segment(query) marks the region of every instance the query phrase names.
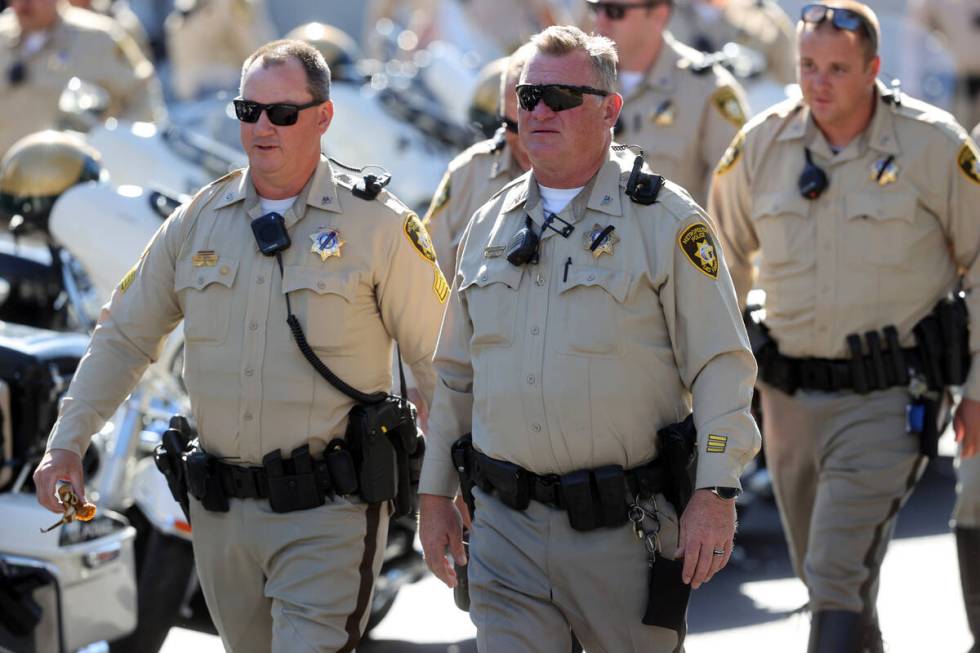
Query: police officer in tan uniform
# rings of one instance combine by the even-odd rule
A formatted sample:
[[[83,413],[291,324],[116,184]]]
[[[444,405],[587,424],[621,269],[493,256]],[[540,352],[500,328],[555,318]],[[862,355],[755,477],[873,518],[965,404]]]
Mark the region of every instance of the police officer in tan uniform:
[[[89,11],[77,9],[59,0],[15,0],[0,16],[0,106],[3,118],[0,122],[0,157],[16,141],[30,133],[56,126],[59,97],[72,76],[96,85],[107,91],[110,101],[105,114],[129,120],[155,121],[165,116],[160,88],[152,65],[141,53],[134,41],[112,20]]]
[[[615,134],[616,141],[640,146],[647,153],[650,169],[683,187],[702,207],[706,202],[711,172],[732,139],[746,119],[747,109],[743,90],[731,75],[720,67],[704,62],[704,56],[674,39],[665,29],[671,14],[671,3],[665,0],[652,0],[638,3],[630,0],[587,0],[595,15],[596,31],[615,41],[619,55],[619,89],[624,98],[624,105]]]
[[[938,35],[951,52],[957,71],[957,90],[953,113],[962,125],[968,126],[980,121],[980,30],[980,0],[911,0],[910,13],[922,26]]]
[[[209,92],[234,88],[238,83],[241,66],[246,57],[262,44],[277,36],[269,16],[265,0],[177,0],[174,10],[167,18],[164,24],[167,50],[172,72],[171,84],[176,97],[183,100],[195,99]]]
[[[759,330],[756,349],[759,360],[766,453],[795,571],[808,587],[812,614],[810,652],[882,650],[875,606],[881,563],[894,528],[896,514],[923,471],[925,442],[915,435],[924,429],[927,388],[937,393],[952,381],[932,371],[937,358],[960,348],[955,360],[964,370],[973,358],[956,421],[966,451],[975,451],[980,433],[980,368],[975,361],[980,344],[978,278],[980,172],[975,145],[949,114],[907,96],[893,93],[877,80],[879,29],[876,16],[867,6],[850,0],[839,0],[829,5],[807,5],[797,31],[802,99],[780,103],[753,119],[739,134],[715,172],[708,212],[716,219],[741,304],[753,285],[765,290],[766,332]],[[961,330],[928,356],[914,333],[929,326],[923,321],[955,286],[962,268],[972,336],[968,344]],[[758,274],[753,280],[753,258],[758,255]]]
[[[121,28],[136,42],[144,56],[152,61],[152,54],[147,33],[139,18],[126,0],[68,0],[73,6],[95,12],[109,17],[118,23]]]
[[[465,232],[435,361],[438,376],[422,479],[420,536],[430,570],[451,587],[458,581],[445,553],[463,563],[460,518],[451,500],[458,487],[450,445],[463,434],[472,433],[472,454],[481,470],[510,469],[502,481],[478,480],[468,568],[471,609],[479,651],[568,651],[572,630],[587,650],[667,652],[679,649],[684,631],[642,623],[648,597],[648,554],[625,518],[624,505],[645,501],[660,525],[656,563],[676,569],[674,589],[701,586],[725,565],[731,553],[739,473],[759,447],[759,435],[748,409],[756,373],[732,287],[706,215],[677,185],[667,182],[661,187],[633,152],[610,142],[622,102],[615,90],[615,47],[610,40],[569,27],[551,27],[531,39],[536,51],[524,67],[519,87],[519,132],[533,169],[508,185],[475,213]],[[572,504],[595,507],[587,488],[590,478],[604,477],[602,496],[615,496],[620,483],[659,465],[656,430],[683,419],[692,409],[697,432],[697,488],[681,519],[656,487],[607,504],[608,527],[572,523]],[[535,251],[511,246],[516,234],[540,236]],[[661,609],[685,608],[661,595]],[[657,193],[653,204],[632,180]]]
[[[767,75],[783,85],[796,82],[795,65],[794,38],[791,21],[779,4],[771,0],[677,0],[669,28],[677,39],[703,52],[715,52],[720,50],[728,43],[734,43],[750,48],[765,58]]]
[[[420,219],[383,189],[371,200],[355,185],[364,181],[334,169],[320,153],[320,139],[334,115],[329,96],[329,70],[317,50],[300,41],[275,41],[245,60],[241,99],[236,105],[249,166],[210,184],[164,223],[132,271],[120,283],[66,394],[45,455],[35,475],[40,503],[57,511],[52,492],[57,478],[69,479],[79,495],[84,491],[80,455],[159,351],[165,336],[183,317],[186,351],[183,371],[203,449],[224,461],[213,463],[229,496],[227,511],[212,511],[192,496],[190,505],[195,559],[207,603],[227,651],[352,651],[369,617],[371,586],[382,562],[389,512],[386,503],[364,503],[354,494],[319,499],[319,507],[283,512],[274,507],[258,474],[272,478],[265,457],[278,453],[295,463],[305,445],[316,461],[335,437],[343,437],[354,401],[323,379],[303,357],[286,323],[287,310],[294,313],[313,353],[341,379],[365,394],[389,388],[394,340],[427,399],[435,383],[431,360],[448,289]],[[272,211],[282,216],[292,244],[277,258],[260,254],[249,222]],[[317,488],[329,487],[317,467]]]
[[[451,277],[455,270],[457,248],[467,224],[475,211],[504,186],[525,172],[530,166],[525,150],[517,134],[517,106],[516,87],[525,60],[530,53],[532,46],[524,46],[509,57],[498,87],[499,106],[503,107],[502,118],[504,123],[493,137],[473,145],[450,162],[424,219],[437,253],[438,261],[447,277]]]

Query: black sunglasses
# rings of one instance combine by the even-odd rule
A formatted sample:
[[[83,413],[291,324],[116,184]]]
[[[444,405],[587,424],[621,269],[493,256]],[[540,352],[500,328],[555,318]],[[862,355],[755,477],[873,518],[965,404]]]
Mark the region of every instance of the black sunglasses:
[[[583,104],[585,94],[601,96],[608,96],[609,92],[591,87],[560,84],[519,84],[516,89],[519,106],[526,111],[533,111],[541,99],[552,111],[559,112],[574,108]]]
[[[877,38],[874,30],[866,18],[857,12],[845,8],[833,7],[822,4],[806,4],[801,11],[801,20],[805,23],[816,25],[828,19],[834,27],[840,30],[855,32],[863,30],[871,42],[873,49],[877,49]]]
[[[323,104],[323,100],[315,100],[305,104],[298,105],[283,103],[264,104],[242,99],[234,99],[233,103],[238,120],[247,123],[256,123],[259,119],[262,112],[266,111],[269,121],[275,126],[291,126],[297,122],[299,111]]]
[[[610,20],[620,20],[624,18],[629,9],[642,8],[651,8],[660,3],[660,0],[648,0],[643,2],[622,3],[598,2],[588,2],[588,6],[591,11],[596,14],[605,13],[606,18]]]
[[[515,121],[505,116],[499,116],[500,120],[503,127],[509,132],[516,134],[518,133],[518,123]]]

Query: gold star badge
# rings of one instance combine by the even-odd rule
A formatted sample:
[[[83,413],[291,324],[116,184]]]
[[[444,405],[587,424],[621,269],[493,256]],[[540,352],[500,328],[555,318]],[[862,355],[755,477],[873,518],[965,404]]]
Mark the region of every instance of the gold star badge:
[[[320,256],[322,261],[326,261],[329,257],[341,257],[341,247],[346,243],[342,239],[339,231],[332,228],[322,227],[310,237],[313,242],[311,252]]]
[[[586,233],[583,240],[585,249],[590,250],[594,258],[598,258],[604,253],[612,256],[614,253],[614,248],[620,239],[613,231],[613,227],[604,227],[596,223],[590,231]]]
[[[894,160],[894,156],[890,156],[885,158],[879,159],[873,162],[871,168],[871,179],[876,182],[881,186],[885,186],[895,182],[897,179],[900,168]]]
[[[656,126],[669,126],[673,124],[674,120],[674,110],[673,105],[670,99],[667,99],[655,108],[654,112],[651,117],[651,119]]]

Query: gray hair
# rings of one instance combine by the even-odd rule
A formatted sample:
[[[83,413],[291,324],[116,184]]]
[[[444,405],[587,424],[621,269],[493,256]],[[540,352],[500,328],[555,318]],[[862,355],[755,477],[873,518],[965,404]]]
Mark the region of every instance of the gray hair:
[[[243,62],[240,85],[240,90],[244,86],[245,76],[247,72],[256,61],[260,61],[263,68],[267,68],[285,64],[290,58],[299,61],[305,72],[307,81],[307,89],[315,102],[325,102],[330,99],[331,72],[328,65],[319,50],[308,43],[300,40],[283,39],[270,42],[260,47]]]
[[[500,111],[502,114],[508,87],[515,87],[519,81],[523,69],[527,62],[536,51],[535,46],[531,43],[525,43],[511,54],[507,59],[505,68],[500,80]]]
[[[600,35],[586,33],[574,26],[565,25],[549,27],[531,37],[531,43],[538,53],[550,56],[564,56],[580,50],[589,56],[597,79],[598,88],[613,93],[617,92],[617,71],[618,55],[613,41]]]

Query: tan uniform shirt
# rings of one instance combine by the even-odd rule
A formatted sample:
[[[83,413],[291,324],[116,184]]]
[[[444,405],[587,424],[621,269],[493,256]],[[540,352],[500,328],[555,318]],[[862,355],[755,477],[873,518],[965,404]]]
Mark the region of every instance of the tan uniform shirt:
[[[782,85],[796,82],[796,64],[795,33],[793,23],[783,9],[773,0],[729,0],[717,16],[710,16],[710,10],[698,6],[699,0],[686,0],[675,4],[669,28],[678,40],[704,51],[711,52],[718,51],[727,43],[732,42],[751,48],[765,57],[767,74]]]
[[[980,294],[971,290],[980,277],[977,255],[980,244],[980,176],[975,145],[948,113],[903,95],[900,106],[879,96],[886,89],[881,83],[874,117],[866,131],[835,155],[800,101],[784,101],[752,120],[737,138],[714,175],[708,212],[719,222],[722,243],[741,303],[753,284],[753,257],[759,253],[757,286],[766,292],[766,321],[783,354],[794,357],[842,358],[848,355],[845,336],[895,325],[904,346],[912,346],[911,328],[955,285],[958,266],[966,269],[964,284],[973,325],[980,315]],[[803,199],[796,184],[805,164],[804,148],[810,149],[814,163],[825,170],[830,185],[817,200]],[[979,399],[977,352],[980,348],[980,326],[971,327],[971,346],[975,358],[965,391],[971,399]]]
[[[931,31],[938,33],[952,53],[959,75],[980,75],[980,0],[911,0],[910,5],[910,12],[919,23]]]
[[[183,317],[186,346],[184,377],[203,444],[212,453],[255,464],[276,447],[288,451],[309,442],[315,454],[333,437],[342,436],[353,401],[323,380],[300,353],[286,323],[286,293],[314,351],[344,381],[366,393],[390,389],[393,340],[397,341],[426,401],[431,399],[434,377],[431,360],[448,288],[435,262],[435,256],[419,218],[386,191],[370,202],[352,196],[352,179],[343,173],[335,176],[325,158],[284,219],[293,243],[283,254],[284,279],[274,258],[259,254],[249,222],[262,212],[248,173],[239,170],[206,188],[201,212],[177,210],[155,236],[141,260],[110,300],[108,317],[97,327],[88,351],[69,388],[47,446],[81,452],[159,352],[164,337]]]
[[[655,63],[637,87],[624,97],[625,102],[615,132],[617,141],[640,146],[645,151],[650,169],[686,189],[701,206],[705,204],[712,171],[736,133],[746,120],[747,106],[743,90],[731,75],[719,66],[702,66],[703,55],[665,35],[664,45]]]
[[[576,227],[568,239],[548,229],[542,236],[539,263],[516,267],[507,261],[504,248],[529,215],[539,231],[544,219],[538,185],[530,173],[516,179],[475,214],[462,241],[459,263],[435,359],[438,376],[420,492],[452,496],[458,483],[450,457],[451,442],[471,431],[476,448],[495,458],[510,461],[539,474],[559,473],[611,464],[632,468],[656,457],[655,431],[684,417],[693,407],[699,438],[697,486],[739,486],[739,472],[757,450],[761,439],[748,411],[756,372],[728,273],[714,244],[706,215],[675,185],[668,182],[653,206],[634,204],[623,192],[635,156],[612,152],[593,180],[558,216]],[[590,252],[591,234],[613,225],[609,239]]]
[[[475,144],[455,158],[449,165],[438,188],[424,220],[436,250],[440,266],[447,277],[451,277],[455,270],[457,248],[467,224],[475,211],[505,185],[523,173],[514,160],[501,135]]]
[[[56,127],[59,97],[72,77],[97,85],[108,92],[111,101],[106,114],[130,120],[155,121],[164,116],[161,91],[152,64],[143,56],[135,42],[111,19],[83,9],[63,7],[56,25],[47,33],[45,43],[39,50],[25,56],[21,31],[12,9],[0,13],[0,157],[16,141],[33,132]],[[23,64],[24,76],[20,83],[11,83],[9,71],[19,62]]]
[[[248,56],[262,45],[276,38],[276,32],[269,18],[265,0],[196,0],[187,12],[175,11],[169,15],[165,23],[167,49],[171,64],[173,90],[179,99],[193,99],[208,91],[238,88],[242,64]]]

